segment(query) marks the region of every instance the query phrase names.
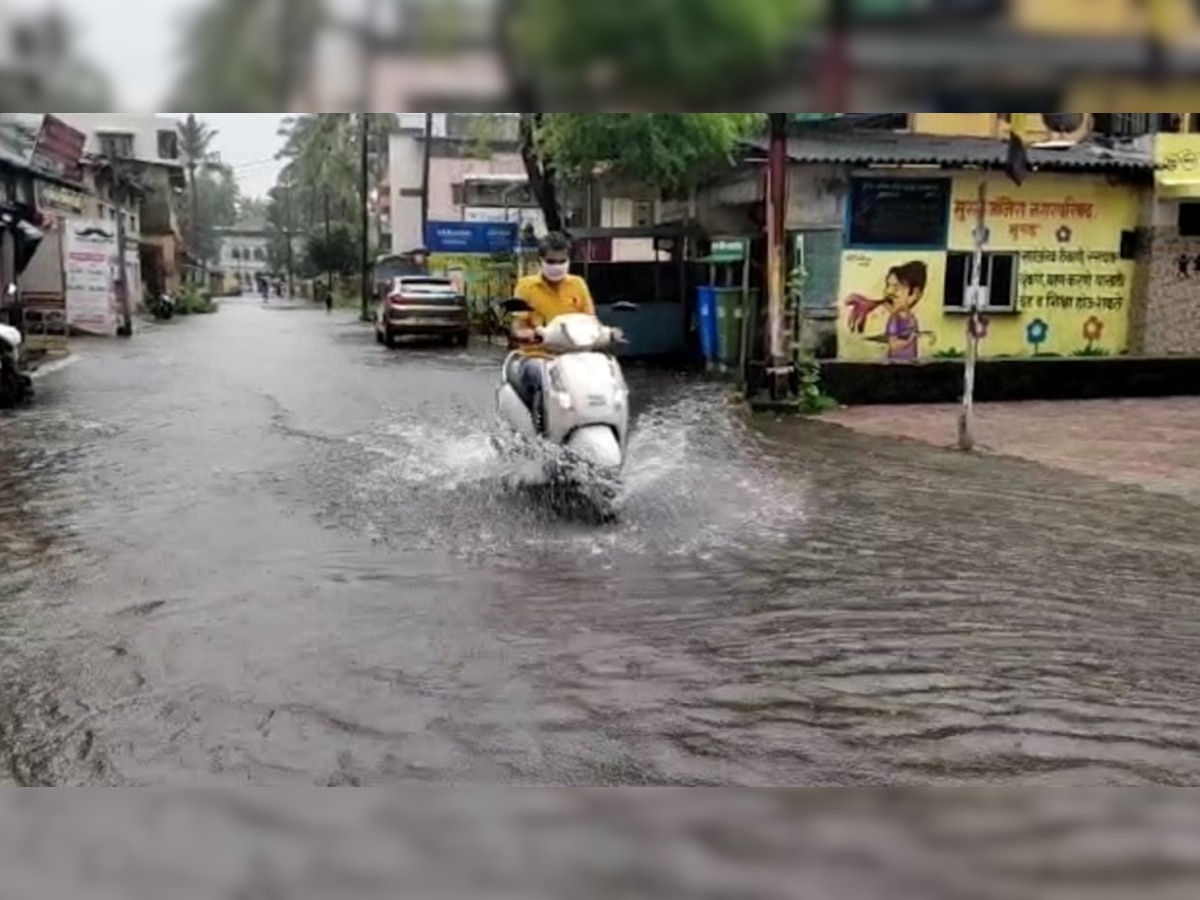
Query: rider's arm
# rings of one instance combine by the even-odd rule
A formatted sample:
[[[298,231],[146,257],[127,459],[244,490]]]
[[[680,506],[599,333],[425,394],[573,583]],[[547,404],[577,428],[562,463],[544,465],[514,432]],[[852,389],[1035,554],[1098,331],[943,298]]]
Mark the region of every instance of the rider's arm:
[[[511,336],[517,341],[521,343],[531,343],[537,341],[537,335],[533,323],[532,314],[528,313],[518,313],[513,315],[510,331]]]
[[[535,313],[529,312],[522,312],[512,314],[510,329],[511,338],[520,343],[531,343],[536,342],[537,336],[534,328],[536,323],[535,318]],[[514,297],[534,307],[533,298],[523,283],[519,281],[514,292]]]

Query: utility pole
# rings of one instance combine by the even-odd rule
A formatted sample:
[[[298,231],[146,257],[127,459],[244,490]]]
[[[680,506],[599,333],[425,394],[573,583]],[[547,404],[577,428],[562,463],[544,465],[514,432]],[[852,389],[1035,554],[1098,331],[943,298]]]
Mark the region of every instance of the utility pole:
[[[845,112],[849,102],[848,94],[849,72],[848,46],[851,29],[851,0],[830,0],[828,23],[829,32],[824,61],[820,71],[819,92],[819,109],[825,113]]]
[[[787,113],[769,113],[770,135],[766,197],[768,324],[768,364],[767,371],[770,400],[777,402],[787,400],[791,392],[791,377],[795,364],[790,360],[784,331],[786,281],[786,226],[787,204]]]
[[[118,159],[108,157],[112,182],[112,198],[116,208],[117,270],[115,284],[118,303],[123,320],[117,331],[118,336],[131,337],[133,333],[132,313],[130,306],[129,288],[125,254],[126,250],[125,217],[124,205],[121,198],[121,176]]]
[[[285,231],[285,262],[287,274],[288,296],[290,301],[294,296],[294,281],[293,270],[294,266],[293,255],[292,218],[291,195],[292,186],[290,180],[283,183],[284,201]]]
[[[361,223],[362,227],[361,244],[361,315],[362,321],[370,321],[371,317],[370,307],[372,296],[370,280],[371,273],[370,256],[370,151],[369,144],[371,135],[370,122],[370,113],[362,112],[360,116],[360,159]]]
[[[983,171],[978,192],[978,210],[974,235],[974,253],[972,259],[972,275],[966,304],[969,311],[964,372],[964,385],[958,429],[958,448],[966,453],[975,449],[973,425],[973,408],[979,345],[982,334],[982,309],[986,306],[983,285],[984,250],[988,237],[986,214],[988,195],[987,172]]]
[[[430,211],[430,188],[433,130],[433,113],[426,113],[424,123],[424,137],[421,192],[421,236],[420,240],[422,247],[426,242]]]
[[[331,240],[331,198],[327,187],[324,194],[324,208],[326,251],[327,257]],[[327,289],[331,298],[333,297],[334,287],[334,273],[331,267],[327,272]]]

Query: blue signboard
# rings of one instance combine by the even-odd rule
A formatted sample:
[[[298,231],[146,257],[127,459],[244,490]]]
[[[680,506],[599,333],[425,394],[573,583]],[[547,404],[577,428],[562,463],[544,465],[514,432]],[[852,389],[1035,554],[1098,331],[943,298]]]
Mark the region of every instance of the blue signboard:
[[[512,253],[517,246],[519,236],[517,223],[457,222],[428,222],[425,239],[426,247],[430,253],[459,254],[481,254]]]

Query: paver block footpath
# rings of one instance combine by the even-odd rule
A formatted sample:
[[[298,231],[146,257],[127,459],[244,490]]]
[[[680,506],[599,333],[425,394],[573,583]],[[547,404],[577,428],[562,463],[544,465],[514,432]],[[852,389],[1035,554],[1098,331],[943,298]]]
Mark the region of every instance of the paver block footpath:
[[[976,440],[981,450],[1025,459],[1053,467],[1200,501],[1200,398],[1186,398],[982,404],[976,407]],[[867,434],[909,439],[943,447],[955,447],[959,405],[915,405],[855,407],[836,411],[822,418],[831,422]]]

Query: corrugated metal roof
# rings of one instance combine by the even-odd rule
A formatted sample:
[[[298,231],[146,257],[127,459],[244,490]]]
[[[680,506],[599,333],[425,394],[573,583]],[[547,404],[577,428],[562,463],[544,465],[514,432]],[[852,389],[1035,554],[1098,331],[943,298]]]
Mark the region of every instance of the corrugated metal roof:
[[[788,149],[791,160],[798,163],[826,163],[852,165],[922,165],[1002,167],[1007,159],[1007,146],[1004,141],[984,138],[935,136],[870,130],[814,130],[811,134],[789,138]],[[1151,172],[1156,167],[1150,152],[1131,148],[1108,148],[1089,141],[1061,149],[1030,149],[1029,156],[1032,167],[1049,170]],[[765,138],[746,141],[751,161],[764,159],[768,143]]]

